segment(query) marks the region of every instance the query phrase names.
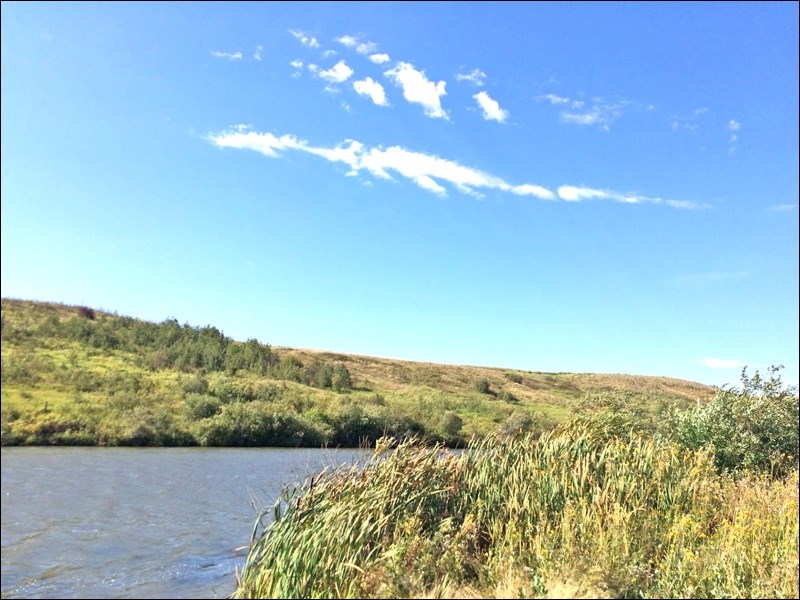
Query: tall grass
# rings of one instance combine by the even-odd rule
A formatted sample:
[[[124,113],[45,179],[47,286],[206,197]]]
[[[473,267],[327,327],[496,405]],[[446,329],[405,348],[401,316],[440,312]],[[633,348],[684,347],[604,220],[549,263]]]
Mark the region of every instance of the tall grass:
[[[590,423],[572,422],[536,439],[531,435],[509,440],[487,438],[459,456],[406,443],[389,454],[380,445],[370,463],[342,471],[324,472],[300,488],[288,492],[276,506],[271,523],[257,529],[235,597],[524,597],[560,594],[618,597],[798,597],[798,470],[781,481],[753,475],[737,478],[718,474],[709,453],[681,451],[677,446],[637,437],[610,439]]]

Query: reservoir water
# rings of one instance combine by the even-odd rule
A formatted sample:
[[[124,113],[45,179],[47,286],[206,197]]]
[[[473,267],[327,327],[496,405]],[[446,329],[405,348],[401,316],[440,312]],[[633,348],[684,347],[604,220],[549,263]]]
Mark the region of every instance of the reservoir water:
[[[294,485],[327,466],[351,464],[370,455],[362,450],[154,448],[2,448],[2,598],[224,598],[235,590],[237,569],[241,570],[258,510],[272,506],[285,485]]]

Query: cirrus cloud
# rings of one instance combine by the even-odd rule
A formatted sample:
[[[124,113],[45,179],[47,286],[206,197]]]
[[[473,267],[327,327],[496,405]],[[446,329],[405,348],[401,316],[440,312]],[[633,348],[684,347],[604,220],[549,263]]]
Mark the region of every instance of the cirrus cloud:
[[[290,150],[312,154],[349,167],[348,176],[357,175],[364,171],[379,179],[392,180],[398,175],[411,181],[424,190],[440,195],[447,195],[446,183],[465,194],[481,197],[481,190],[495,190],[521,196],[531,196],[544,200],[552,201],[560,199],[569,202],[578,202],[582,200],[604,199],[633,204],[645,203],[666,205],[678,208],[671,201],[637,195],[577,186],[560,186],[556,194],[544,186],[528,183],[513,185],[501,178],[479,169],[462,165],[455,161],[433,155],[406,149],[399,146],[367,148],[363,143],[349,139],[333,147],[315,146],[292,135],[277,136],[271,133],[259,133],[244,125],[238,125],[222,132],[208,135],[206,139],[218,148],[234,148],[255,151],[272,158],[280,156],[282,152]]]

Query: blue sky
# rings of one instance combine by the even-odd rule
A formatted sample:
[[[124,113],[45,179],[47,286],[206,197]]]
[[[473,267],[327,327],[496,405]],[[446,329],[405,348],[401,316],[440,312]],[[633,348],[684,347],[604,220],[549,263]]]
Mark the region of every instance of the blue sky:
[[[194,325],[214,324],[236,339],[257,338],[271,344],[418,360],[537,370],[665,375],[713,384],[737,384],[742,366],[760,370],[782,362],[784,381],[798,381],[798,3],[475,3],[10,3],[2,3],[2,296],[90,305],[157,322],[171,316]]]

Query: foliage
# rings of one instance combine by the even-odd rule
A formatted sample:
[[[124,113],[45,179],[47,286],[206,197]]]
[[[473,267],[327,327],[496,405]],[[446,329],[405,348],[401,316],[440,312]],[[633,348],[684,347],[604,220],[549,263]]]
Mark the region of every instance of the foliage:
[[[782,475],[797,467],[800,445],[798,427],[800,416],[797,389],[783,384],[779,375],[781,366],[770,366],[768,378],[764,378],[756,371],[752,377],[748,377],[746,368],[741,371],[742,388],[722,388],[711,401],[675,416],[675,437],[685,448],[696,449],[709,447],[713,450],[717,469],[730,472],[749,471],[772,473]]]
[[[415,436],[427,444],[441,442],[458,447],[474,436],[481,437],[496,431],[513,415],[535,415],[530,431],[541,433],[569,415],[572,401],[593,387],[583,389],[570,374],[527,373],[519,386],[506,370],[424,364],[290,349],[276,349],[252,338],[243,343],[231,339],[211,325],[197,327],[169,318],[157,324],[92,309],[92,319],[82,307],[3,299],[0,332],[2,339],[2,430],[0,440],[3,445],[58,444],[116,445],[213,444],[349,445],[372,444],[383,435],[399,441]],[[230,404],[253,404],[244,414],[254,413],[253,429],[239,427]],[[449,412],[462,420],[460,430],[444,426],[443,415]],[[475,394],[474,381],[481,379],[490,392]],[[691,383],[692,399],[707,390]],[[263,414],[281,417],[270,423]],[[642,386],[639,379],[630,386]]]
[[[474,385],[474,389],[478,392],[482,394],[490,394],[490,385],[489,381],[485,378],[480,378],[475,381]]]
[[[682,450],[673,443],[637,436],[609,439],[583,419],[562,425],[538,439],[531,434],[501,440],[489,437],[458,456],[406,442],[387,455],[388,441],[378,443],[373,460],[348,470],[322,472],[298,489],[287,490],[271,513],[262,516],[235,597],[528,597],[560,594],[566,582],[586,597],[798,597],[798,471],[778,480],[752,475],[738,480],[717,473],[710,453]]]

